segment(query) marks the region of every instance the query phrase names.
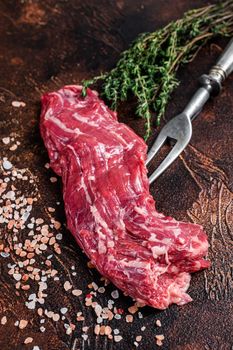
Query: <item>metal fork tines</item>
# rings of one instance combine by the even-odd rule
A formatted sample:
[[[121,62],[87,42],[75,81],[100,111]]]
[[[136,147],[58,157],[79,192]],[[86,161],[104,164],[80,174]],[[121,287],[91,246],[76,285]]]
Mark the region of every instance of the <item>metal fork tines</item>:
[[[149,152],[146,164],[147,165],[157,153],[159,150],[168,139],[172,139],[176,141],[176,142],[172,149],[166,157],[158,167],[151,175],[149,178],[149,183],[151,184],[179,155],[182,152],[189,142],[192,134],[192,126],[191,121],[186,115],[182,113],[169,121],[164,127],[161,131],[152,147]]]
[[[172,149],[156,170],[153,172],[149,178],[149,182],[150,184],[167,169],[170,164],[176,159],[188,144],[191,138],[192,134],[192,125],[191,121],[200,113],[200,109],[209,98],[211,93],[205,88],[201,87],[197,91],[192,98],[182,113],[178,115],[169,121],[162,129],[157,138],[155,142],[152,146],[148,154],[146,165],[149,163],[163,145],[167,139],[171,139],[176,141],[176,142]]]
[[[149,180],[150,185],[159,175],[161,175],[167,168],[180,154],[188,144],[192,135],[192,125],[191,121],[199,114],[203,107],[210,97],[218,94],[221,88],[222,83],[233,70],[233,38],[226,48],[215,66],[210,71],[209,75],[202,75],[199,80],[201,87],[196,92],[182,113],[169,121],[162,129],[148,154],[146,165],[149,163],[163,145],[167,139],[172,139],[176,141],[175,145],[155,171],[150,175]]]

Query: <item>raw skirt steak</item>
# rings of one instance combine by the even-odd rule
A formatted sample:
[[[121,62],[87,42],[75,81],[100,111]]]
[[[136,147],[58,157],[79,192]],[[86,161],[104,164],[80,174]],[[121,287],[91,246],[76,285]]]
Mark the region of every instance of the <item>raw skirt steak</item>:
[[[86,98],[81,97],[81,86],[66,86],[58,91],[45,94],[42,98],[41,133],[48,151],[52,168],[63,180],[63,194],[68,226],[80,246],[101,274],[105,276],[124,292],[136,300],[159,309],[164,309],[173,303],[181,305],[193,300],[186,292],[190,283],[190,273],[208,267],[210,263],[204,259],[208,248],[207,236],[199,225],[177,221],[156,211],[155,202],[150,193],[145,163],[147,148],[145,142],[126,125],[118,122],[116,113],[112,112],[98,97],[97,93],[88,89]]]

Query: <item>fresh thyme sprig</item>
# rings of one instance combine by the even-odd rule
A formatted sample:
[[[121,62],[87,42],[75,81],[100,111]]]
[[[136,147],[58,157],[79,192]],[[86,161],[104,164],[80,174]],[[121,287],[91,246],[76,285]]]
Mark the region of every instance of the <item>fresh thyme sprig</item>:
[[[185,14],[183,18],[170,23],[165,27],[154,32],[141,34],[132,44],[128,50],[124,51],[115,67],[110,71],[95,77],[92,79],[83,81],[83,94],[85,97],[86,88],[94,84],[98,81],[101,81],[101,92],[104,97],[111,102],[111,108],[116,109],[120,101],[125,101],[131,96],[135,96],[137,100],[136,114],[145,119],[145,139],[148,138],[151,132],[151,113],[155,112],[158,126],[164,113],[172,91],[180,83],[176,77],[176,73],[180,65],[192,61],[200,49],[210,38],[219,35],[228,36],[233,34],[233,0],[229,0],[220,4],[212,5],[190,11]]]

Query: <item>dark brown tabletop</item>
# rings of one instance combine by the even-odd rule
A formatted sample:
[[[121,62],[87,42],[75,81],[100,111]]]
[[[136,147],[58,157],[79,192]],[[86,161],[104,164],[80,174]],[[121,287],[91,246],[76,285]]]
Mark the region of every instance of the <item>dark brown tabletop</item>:
[[[156,29],[181,16],[186,10],[214,2],[199,0],[149,0],[145,1],[133,0],[102,0],[60,0],[22,1],[2,0],[0,4],[0,126],[1,159],[6,156],[17,169],[26,169],[27,181],[15,180],[11,183],[27,198],[38,198],[29,214],[36,219],[43,218],[45,224],[51,225],[52,237],[56,237],[59,246],[49,245],[47,250],[36,256],[34,266],[47,271],[50,263],[45,261],[50,259],[54,270],[58,271],[59,280],[48,278],[44,304],[31,309],[26,306],[28,296],[38,292],[38,282],[31,280],[29,289],[16,288],[17,278],[9,273],[14,263],[24,259],[16,251],[13,237],[17,236],[17,243],[24,243],[30,231],[27,227],[14,233],[9,225],[0,222],[0,250],[7,248],[5,254],[0,255],[0,350],[42,349],[47,350],[89,350],[115,349],[128,350],[139,349],[146,350],[157,349],[155,335],[164,334],[163,350],[229,350],[233,348],[233,158],[233,76],[228,78],[220,95],[213,101],[209,102],[202,113],[194,122],[194,130],[191,144],[177,161],[150,188],[156,201],[158,210],[177,219],[202,224],[208,235],[210,244],[209,255],[212,264],[210,269],[193,275],[189,291],[194,301],[182,307],[172,306],[163,312],[147,307],[134,314],[132,323],[126,323],[125,318],[130,312],[126,309],[135,303],[121,294],[114,304],[123,312],[120,320],[103,321],[124,338],[117,342],[105,336],[94,334],[93,329],[96,323],[96,316],[93,308],[85,305],[85,295],[92,290],[87,285],[94,281],[99,287],[104,285],[99,275],[87,266],[87,260],[64,225],[65,221],[60,180],[51,183],[53,172],[45,167],[48,157],[39,134],[40,96],[47,91],[57,89],[65,84],[79,84],[81,80],[111,68],[117,60],[120,54],[139,33]],[[172,95],[166,114],[166,121],[180,111],[196,87],[197,78],[213,64],[227,42],[226,38],[217,38],[202,49],[193,62],[179,70],[180,85]],[[143,122],[135,117],[129,105],[120,112],[120,119],[131,126],[139,134],[143,135]],[[102,307],[107,305],[115,286],[109,285],[103,294],[98,292],[95,299]],[[66,281],[72,283],[72,289],[83,290],[79,298],[63,288]],[[39,307],[53,314],[40,316],[37,311]],[[27,320],[29,324],[23,329],[16,323],[21,320]],[[53,220],[61,222],[63,227],[54,229]],[[77,321],[77,312],[81,312],[85,319]],[[60,309],[68,308],[63,318]],[[33,339],[31,343],[23,344],[28,337]],[[163,327],[158,327],[155,323],[159,319]],[[26,104],[17,107],[16,100]],[[76,329],[67,331],[73,324]],[[1,179],[6,178],[1,169]],[[64,233],[60,241],[59,233]]]

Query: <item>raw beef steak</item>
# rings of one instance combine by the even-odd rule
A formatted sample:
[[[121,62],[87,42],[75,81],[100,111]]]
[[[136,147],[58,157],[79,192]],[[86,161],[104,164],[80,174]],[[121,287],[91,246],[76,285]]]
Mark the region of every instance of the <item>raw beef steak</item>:
[[[106,277],[122,290],[136,300],[159,309],[164,309],[172,303],[181,305],[193,300],[186,292],[190,282],[190,273],[208,267],[210,263],[203,259],[208,249],[207,237],[199,225],[177,221],[160,213],[155,210],[155,202],[150,193],[145,163],[147,147],[143,140],[124,124],[118,122],[116,113],[112,112],[98,97],[97,93],[88,89],[86,98],[81,97],[81,86],[66,86],[58,91],[45,94],[42,98],[41,133],[48,151],[52,168],[63,179],[63,194],[68,226],[80,246],[101,274]]]

